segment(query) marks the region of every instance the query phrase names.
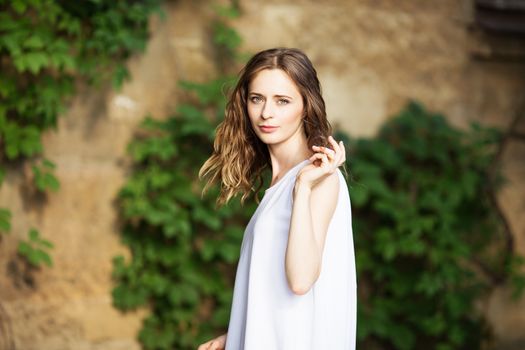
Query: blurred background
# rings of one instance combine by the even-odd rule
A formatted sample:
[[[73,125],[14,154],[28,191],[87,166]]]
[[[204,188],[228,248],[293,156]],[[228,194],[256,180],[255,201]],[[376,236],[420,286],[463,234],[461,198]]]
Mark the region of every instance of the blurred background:
[[[226,208],[215,209],[216,187],[201,199],[202,182],[197,181],[198,168],[211,152],[214,128],[223,116],[225,96],[239,69],[252,54],[274,46],[300,47],[309,57],[318,71],[330,121],[347,147],[359,289],[358,349],[525,349],[525,266],[525,38],[525,0],[284,1],[133,0],[19,0],[0,3],[0,350],[120,349],[195,349],[200,342],[226,331],[235,270],[244,226],[256,206],[253,200],[243,207],[236,200]]]

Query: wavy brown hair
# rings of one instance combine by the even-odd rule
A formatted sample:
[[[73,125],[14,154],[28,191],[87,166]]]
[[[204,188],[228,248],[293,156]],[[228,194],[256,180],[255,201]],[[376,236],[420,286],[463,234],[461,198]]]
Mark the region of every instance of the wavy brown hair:
[[[257,194],[263,185],[262,173],[264,169],[271,167],[269,152],[267,146],[256,135],[251,126],[247,110],[247,101],[249,84],[258,73],[265,69],[281,69],[294,81],[303,98],[303,127],[310,150],[313,145],[328,146],[328,136],[333,132],[326,116],[325,103],[321,93],[321,88],[316,71],[308,57],[300,49],[279,47],[262,51],[254,55],[240,71],[238,81],[227,102],[224,121],[217,126],[214,144],[214,149],[210,158],[204,163],[199,172],[199,178],[208,178],[203,191],[204,194],[212,183],[220,183],[220,194],[217,200],[217,204],[221,205],[225,204],[233,197],[241,193],[241,204],[252,193]]]

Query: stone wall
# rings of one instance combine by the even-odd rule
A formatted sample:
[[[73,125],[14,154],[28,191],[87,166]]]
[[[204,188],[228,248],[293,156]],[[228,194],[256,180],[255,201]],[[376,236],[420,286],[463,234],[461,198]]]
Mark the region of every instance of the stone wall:
[[[126,177],[129,163],[124,151],[138,124],[147,113],[161,119],[174,109],[180,93],[177,88],[178,79],[205,81],[214,76],[215,69],[210,54],[209,24],[213,14],[211,2],[184,0],[165,4],[166,19],[151,18],[152,35],[146,52],[128,61],[133,78],[119,92],[83,87],[72,101],[69,110],[60,120],[58,129],[45,135],[45,156],[57,164],[56,174],[61,183],[60,191],[39,199],[25,188],[19,174],[31,172],[23,168],[12,168],[0,190],[0,207],[9,207],[13,213],[13,231],[0,242],[0,346],[11,343],[23,350],[102,349],[140,349],[135,336],[145,311],[123,314],[111,307],[111,258],[118,254],[126,254],[126,248],[120,244],[114,200]],[[288,46],[301,48],[308,54],[319,72],[330,120],[355,136],[372,136],[384,120],[398,111],[411,97],[420,100],[430,109],[444,113],[454,125],[463,127],[473,120],[506,128],[514,115],[525,86],[525,64],[474,61],[471,56],[484,43],[469,29],[471,18],[469,1],[445,0],[424,1],[412,0],[392,1],[384,0],[364,1],[332,0],[323,2],[246,0],[240,2],[243,15],[232,23],[244,39],[243,50],[252,53],[273,46]],[[503,156],[504,173],[509,180],[498,199],[511,226],[518,251],[525,255],[525,220],[521,215],[525,207],[525,142],[511,141],[505,149]],[[513,303],[504,287],[498,289],[482,304],[494,328],[500,349],[525,349],[525,298]],[[29,273],[16,255],[16,242],[33,226],[39,228],[42,234],[56,245],[52,253],[55,267]]]

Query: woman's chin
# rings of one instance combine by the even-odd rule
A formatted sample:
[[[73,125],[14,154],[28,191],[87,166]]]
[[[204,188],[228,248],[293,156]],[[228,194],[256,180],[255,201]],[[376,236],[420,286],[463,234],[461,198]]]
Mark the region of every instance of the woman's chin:
[[[268,137],[264,137],[259,139],[268,146],[275,145],[275,144],[279,144],[281,140],[279,139]]]
[[[261,141],[262,142],[268,145],[276,143],[278,143],[278,140],[279,138],[275,136],[277,135],[267,134],[259,134],[258,137]]]

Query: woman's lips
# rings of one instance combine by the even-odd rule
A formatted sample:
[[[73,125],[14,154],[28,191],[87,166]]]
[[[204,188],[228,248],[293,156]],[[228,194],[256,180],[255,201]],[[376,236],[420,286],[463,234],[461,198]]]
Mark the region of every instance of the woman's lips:
[[[260,128],[262,132],[267,133],[271,133],[278,129],[278,127],[276,126],[268,126],[260,125],[259,128]]]

